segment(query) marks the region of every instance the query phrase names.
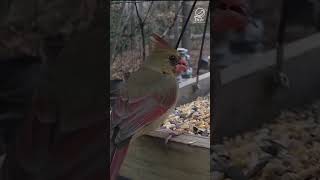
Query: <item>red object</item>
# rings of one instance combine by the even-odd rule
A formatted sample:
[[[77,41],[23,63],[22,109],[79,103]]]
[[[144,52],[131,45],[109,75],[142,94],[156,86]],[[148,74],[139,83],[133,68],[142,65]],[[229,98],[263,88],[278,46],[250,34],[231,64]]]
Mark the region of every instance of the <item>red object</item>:
[[[118,173],[125,158],[129,147],[129,144],[125,145],[122,149],[118,150],[116,150],[115,154],[114,154],[110,168],[110,180],[116,180],[118,176]]]
[[[221,0],[217,2],[216,3],[216,4],[213,17],[214,17],[213,22],[213,31],[216,32],[222,32],[230,30],[241,31],[246,27],[249,21],[248,8],[249,8],[248,4],[246,0]]]
[[[115,102],[114,109],[111,113],[111,124],[117,124],[120,130],[115,140],[118,143],[127,141],[125,145],[115,148],[115,152],[112,157],[110,172],[111,175],[110,180],[114,180],[118,174],[122,163],[125,157],[129,143],[128,139],[129,139],[138,132],[144,127],[157,120],[163,116],[175,103],[177,95],[177,90],[175,86],[169,90],[158,94],[147,94],[141,97],[134,97],[129,100],[125,97],[119,96]],[[110,150],[113,152],[113,149]]]
[[[179,74],[186,71],[187,69],[188,64],[186,60],[182,59],[181,58],[179,62],[176,66],[176,67],[175,71]]]

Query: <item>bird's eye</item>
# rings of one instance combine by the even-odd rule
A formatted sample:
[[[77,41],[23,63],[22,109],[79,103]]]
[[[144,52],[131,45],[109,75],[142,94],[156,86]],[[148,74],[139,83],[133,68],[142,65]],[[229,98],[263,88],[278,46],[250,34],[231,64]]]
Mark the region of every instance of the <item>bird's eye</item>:
[[[172,55],[170,57],[169,55],[169,60],[171,65],[173,65],[173,66],[178,64],[178,60],[176,56]]]

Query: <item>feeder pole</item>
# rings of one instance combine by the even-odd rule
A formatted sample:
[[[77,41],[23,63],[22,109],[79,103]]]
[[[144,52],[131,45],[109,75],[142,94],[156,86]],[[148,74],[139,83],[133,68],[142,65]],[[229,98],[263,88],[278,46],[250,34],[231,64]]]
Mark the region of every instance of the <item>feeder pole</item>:
[[[278,33],[277,43],[276,70],[277,74],[276,75],[276,80],[278,84],[285,87],[289,87],[289,82],[288,78],[285,73],[284,75],[283,69],[284,49],[284,42],[286,29],[286,25],[288,13],[288,5],[287,7],[288,1],[286,0],[282,0],[282,5],[280,19]]]

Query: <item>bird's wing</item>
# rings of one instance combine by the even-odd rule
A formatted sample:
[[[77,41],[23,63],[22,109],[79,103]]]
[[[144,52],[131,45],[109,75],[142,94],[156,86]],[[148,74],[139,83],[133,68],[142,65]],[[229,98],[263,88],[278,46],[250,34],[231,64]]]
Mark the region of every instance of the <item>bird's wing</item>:
[[[130,138],[145,126],[161,117],[163,115],[175,104],[177,96],[177,87],[172,87],[172,88],[165,90],[160,93],[149,94],[145,94],[144,96],[133,98],[128,98],[121,96],[117,98],[111,112],[111,137],[113,137],[114,143],[118,144],[125,141]]]

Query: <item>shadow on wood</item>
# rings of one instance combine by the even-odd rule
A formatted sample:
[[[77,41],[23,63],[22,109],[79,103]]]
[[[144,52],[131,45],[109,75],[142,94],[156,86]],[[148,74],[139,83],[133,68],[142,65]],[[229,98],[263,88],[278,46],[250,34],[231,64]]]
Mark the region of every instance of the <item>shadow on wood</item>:
[[[211,127],[214,131],[213,137],[211,141],[212,144],[221,142],[224,137],[233,136],[246,131],[254,129],[271,120],[283,109],[307,103],[320,97],[320,63],[319,59],[320,53],[320,33],[311,36],[286,45],[284,49],[285,62],[284,63],[284,71],[288,76],[290,83],[289,89],[281,89],[273,91],[272,86],[272,82],[275,71],[276,51],[274,50],[261,54],[254,55],[243,63],[235,64],[227,68],[220,71],[220,76],[221,86],[216,90],[213,103],[214,111],[213,116],[214,120]]]

